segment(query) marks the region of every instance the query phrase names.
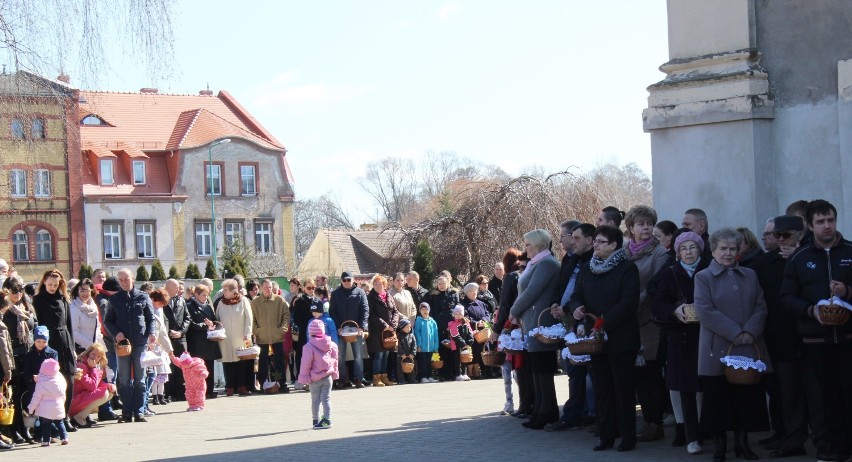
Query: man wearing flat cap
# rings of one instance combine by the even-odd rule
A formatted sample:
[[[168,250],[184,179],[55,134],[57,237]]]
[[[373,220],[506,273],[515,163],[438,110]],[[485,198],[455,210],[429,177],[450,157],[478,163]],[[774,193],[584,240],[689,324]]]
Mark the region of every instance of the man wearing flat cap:
[[[354,283],[354,279],[351,273],[344,271],[341,276],[341,285],[331,292],[329,314],[338,329],[339,366],[340,376],[337,387],[348,387],[350,378],[356,388],[363,388],[363,366],[362,355],[364,340],[364,334],[368,327],[368,319],[369,311],[366,293]],[[348,372],[346,366],[346,341],[342,335],[343,324],[351,320],[357,325],[359,332],[356,341],[351,343],[354,361],[354,377],[348,377]]]

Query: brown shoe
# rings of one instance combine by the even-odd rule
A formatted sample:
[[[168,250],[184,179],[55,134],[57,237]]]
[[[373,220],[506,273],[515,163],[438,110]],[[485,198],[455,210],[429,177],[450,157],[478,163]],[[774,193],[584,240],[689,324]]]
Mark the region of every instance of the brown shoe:
[[[238,391],[239,396],[249,396],[250,394],[246,386],[241,386],[237,388],[237,393]]]
[[[637,435],[637,442],[648,442],[660,440],[664,439],[665,437],[664,431],[662,425],[654,423],[649,423],[643,430],[643,432]]]
[[[389,379],[387,374],[380,374],[380,379],[382,383],[386,386],[389,386],[396,385],[396,382],[394,382]]]
[[[226,396],[229,397],[233,396],[234,394],[234,388],[226,388]]]
[[[384,387],[385,385],[381,380],[381,375],[379,374],[374,374],[373,376],[372,385],[375,387]]]

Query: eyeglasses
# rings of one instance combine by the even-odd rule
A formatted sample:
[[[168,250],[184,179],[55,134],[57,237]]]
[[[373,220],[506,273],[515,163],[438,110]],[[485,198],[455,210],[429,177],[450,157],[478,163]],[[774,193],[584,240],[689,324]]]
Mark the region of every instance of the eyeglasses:
[[[85,288],[81,288],[80,287],[79,292],[91,292],[91,289]]]
[[[794,233],[786,232],[774,232],[772,233],[776,239],[788,239],[792,237]]]
[[[315,290],[316,288],[317,287],[310,286],[306,286],[305,289],[308,290]]]
[[[350,278],[346,278],[342,279],[342,282],[352,282],[352,279]]]
[[[612,243],[612,241],[606,240],[601,240],[595,239],[592,244],[603,245]]]

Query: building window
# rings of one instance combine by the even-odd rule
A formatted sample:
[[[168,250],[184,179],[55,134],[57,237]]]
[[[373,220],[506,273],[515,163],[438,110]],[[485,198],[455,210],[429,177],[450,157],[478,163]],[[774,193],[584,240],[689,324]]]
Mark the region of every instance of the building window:
[[[114,169],[114,164],[112,159],[101,159],[99,163],[100,164],[101,180],[101,185],[111,185],[115,184]]]
[[[88,115],[82,119],[81,124],[90,126],[97,125],[106,125],[106,124],[103,120],[98,117],[94,115]]]
[[[154,258],[156,254],[155,251],[155,228],[154,223],[147,222],[149,223],[136,223],[136,249],[138,258]]]
[[[34,118],[31,122],[31,135],[32,139],[45,139],[45,127],[44,120],[40,118]]]
[[[34,195],[37,197],[50,197],[51,195],[50,174],[49,170],[34,170]]]
[[[142,185],[146,184],[146,161],[133,161],[133,185]]]
[[[103,235],[104,253],[105,259],[121,259],[123,254],[122,247],[122,239],[123,235],[122,230],[122,225],[119,223],[103,223]]]
[[[244,196],[254,196],[257,194],[256,187],[256,169],[254,165],[240,165],[241,185],[241,194]]]
[[[217,164],[205,164],[206,170],[206,194],[210,196],[211,192],[214,195],[222,195],[222,190],[221,165]]]
[[[10,182],[11,196],[16,197],[26,197],[27,193],[27,178],[26,171],[18,169],[15,169],[10,171]]]
[[[53,260],[52,249],[52,238],[50,233],[46,230],[39,230],[36,234],[36,260],[43,261],[48,261]]]
[[[17,230],[13,235],[13,256],[15,261],[25,261],[29,260],[28,251],[28,238],[27,233],[21,230]]]
[[[229,222],[225,221],[225,242],[226,246],[231,246],[234,242],[244,243],[243,234],[243,222]]]
[[[212,222],[196,222],[195,226],[196,246],[196,254],[200,257],[212,256]]]
[[[11,120],[11,131],[13,138],[18,139],[24,139],[25,137],[24,125],[21,119],[16,118]]]
[[[255,243],[257,252],[262,255],[266,255],[273,252],[272,227],[272,223],[266,222],[255,223]]]

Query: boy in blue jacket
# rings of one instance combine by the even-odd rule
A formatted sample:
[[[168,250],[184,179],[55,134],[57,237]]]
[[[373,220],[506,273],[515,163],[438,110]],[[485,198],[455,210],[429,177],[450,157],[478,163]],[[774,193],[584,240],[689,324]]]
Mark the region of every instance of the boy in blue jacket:
[[[432,377],[431,360],[432,354],[438,351],[439,341],[437,324],[435,320],[430,317],[430,305],[425,302],[421,302],[418,308],[419,314],[415,321],[414,332],[416,340],[417,348],[416,358],[417,362],[417,372],[420,383],[434,383],[439,381]]]
[[[326,334],[331,337],[332,341],[336,344],[338,340],[338,335],[336,326],[333,320],[327,312],[328,302],[325,302],[321,304],[314,304],[311,309],[311,313],[315,319],[319,319],[324,322]]]

